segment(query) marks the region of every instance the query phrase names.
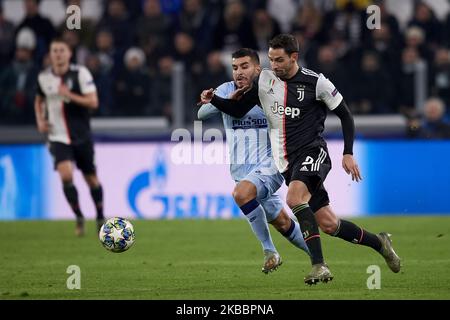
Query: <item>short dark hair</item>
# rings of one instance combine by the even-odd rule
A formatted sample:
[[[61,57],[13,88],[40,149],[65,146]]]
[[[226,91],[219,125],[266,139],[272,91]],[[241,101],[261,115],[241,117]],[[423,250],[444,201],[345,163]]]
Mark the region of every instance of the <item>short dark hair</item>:
[[[260,64],[260,61],[258,53],[254,50],[249,48],[242,48],[232,53],[232,59],[245,57],[247,56],[251,58],[255,63]]]
[[[53,43],[62,43],[66,44],[69,49],[72,50],[72,49],[68,42],[61,37],[62,36],[58,36],[54,38],[53,38],[50,43],[50,47]]]
[[[289,55],[296,52],[299,52],[299,45],[297,40],[293,35],[289,34],[279,34],[269,41],[269,47],[273,49],[284,49],[287,54]]]

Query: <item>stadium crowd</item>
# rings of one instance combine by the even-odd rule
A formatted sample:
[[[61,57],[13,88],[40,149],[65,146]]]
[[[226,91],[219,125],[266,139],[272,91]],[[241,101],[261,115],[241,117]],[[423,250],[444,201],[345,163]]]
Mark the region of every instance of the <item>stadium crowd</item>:
[[[97,20],[82,19],[82,30],[68,30],[66,24],[54,25],[39,8],[40,0],[23,0],[26,15],[19,24],[14,24],[6,19],[0,4],[0,124],[34,124],[33,102],[36,90],[38,72],[49,65],[48,44],[55,35],[60,35],[69,43],[73,51],[73,62],[86,65],[93,75],[98,89],[100,104],[96,116],[163,116],[172,119],[172,72],[175,62],[184,65],[186,122],[194,121],[195,113],[194,106],[201,90],[219,85],[231,78],[228,67],[231,52],[241,47],[256,48],[264,58],[267,54],[268,40],[282,32],[294,33],[300,44],[301,65],[323,73],[333,82],[342,93],[355,114],[403,114],[410,120],[411,136],[431,136],[421,133],[424,121],[436,121],[420,117],[427,114],[425,106],[417,108],[417,65],[425,66],[424,91],[427,97],[439,97],[430,102],[440,108],[437,130],[445,137],[450,136],[447,110],[450,106],[450,13],[443,19],[438,19],[433,9],[424,2],[415,1],[412,17],[402,28],[395,15],[388,11],[384,1],[356,0],[323,0],[319,1],[297,0],[211,0],[103,0],[104,14]],[[381,24],[379,29],[370,30],[366,25],[367,18],[366,7],[372,3],[381,8]],[[53,0],[64,2],[65,7],[72,4],[81,5],[82,0]]]

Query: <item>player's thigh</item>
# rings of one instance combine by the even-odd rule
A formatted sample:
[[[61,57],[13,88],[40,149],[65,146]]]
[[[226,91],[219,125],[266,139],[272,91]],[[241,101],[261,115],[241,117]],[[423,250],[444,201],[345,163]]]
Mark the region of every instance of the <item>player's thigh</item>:
[[[266,219],[269,223],[274,224],[281,224],[282,222],[281,220],[285,221],[284,217],[280,217],[283,210],[283,202],[281,198],[278,194],[272,194],[272,195],[266,198],[261,200],[260,203],[264,210],[265,211]]]
[[[298,180],[294,180],[289,183],[288,190],[286,198],[286,202],[289,207],[292,208],[300,204],[306,203],[310,201],[311,195],[306,184],[302,181]]]
[[[68,160],[66,160],[58,162],[56,169],[58,172],[63,182],[72,182],[73,180],[73,166],[72,161]]]
[[[287,201],[289,206],[291,207],[301,203],[309,202],[311,196],[318,191],[325,180],[327,175],[331,168],[331,160],[325,147],[319,147],[306,150],[295,159],[289,169],[283,174],[288,184],[288,192]]]
[[[74,158],[73,150],[71,145],[67,145],[59,142],[50,142],[49,146],[49,150],[52,156],[54,165],[54,169],[57,170],[63,181],[68,181],[72,180],[72,175],[73,169],[72,162]]]
[[[260,202],[271,197],[275,192],[279,189],[283,182],[283,178],[281,174],[276,170],[272,168],[257,168],[248,174],[242,181],[249,181],[255,186],[256,190],[256,197]]]
[[[74,156],[77,167],[82,171],[83,175],[88,176],[96,175],[96,168],[94,158],[94,147],[92,141],[81,144],[74,146]]]

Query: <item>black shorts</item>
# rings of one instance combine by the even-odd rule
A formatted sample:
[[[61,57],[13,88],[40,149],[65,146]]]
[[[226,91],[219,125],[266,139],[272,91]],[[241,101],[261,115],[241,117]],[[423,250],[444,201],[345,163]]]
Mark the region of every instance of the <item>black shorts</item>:
[[[286,185],[289,186],[290,182],[297,180],[304,182],[308,188],[309,192],[312,194],[319,189],[325,180],[332,166],[330,157],[329,156],[327,148],[323,147],[319,147],[306,150],[296,157],[290,164],[288,170],[282,173],[285,180]]]
[[[94,149],[92,141],[87,142],[82,144],[70,145],[58,142],[50,142],[49,148],[54,161],[54,169],[56,170],[58,163],[68,160],[70,161],[74,161],[79,169],[86,175],[95,173],[96,169],[94,161]]]
[[[327,192],[322,183],[318,188],[312,195],[310,200],[309,201],[309,205],[312,211],[315,213],[321,208],[325,206],[329,205],[329,197]]]

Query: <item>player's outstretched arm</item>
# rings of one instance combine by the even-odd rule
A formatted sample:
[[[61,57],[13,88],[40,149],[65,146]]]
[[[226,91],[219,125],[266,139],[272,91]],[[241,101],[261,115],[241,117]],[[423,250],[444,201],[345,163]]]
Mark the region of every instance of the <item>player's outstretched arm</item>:
[[[352,180],[358,182],[362,179],[357,162],[356,161],[353,156],[353,147],[355,131],[354,119],[347,105],[343,99],[337,108],[336,107],[333,111],[340,119],[342,127],[344,139],[344,148],[342,165],[347,174],[351,174]]]
[[[214,116],[214,115],[218,115],[220,114],[220,110],[219,110],[210,103],[206,103],[208,104],[203,104],[199,110],[197,115],[199,120],[206,120]]]
[[[223,99],[216,95],[212,96],[211,102],[215,107],[223,112],[232,116],[236,118],[241,118],[245,115],[256,105],[260,105],[258,94],[258,89],[254,87],[242,94],[239,93],[232,96],[240,100],[230,99]]]

